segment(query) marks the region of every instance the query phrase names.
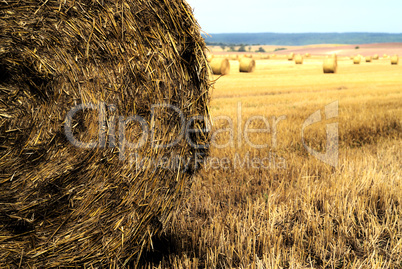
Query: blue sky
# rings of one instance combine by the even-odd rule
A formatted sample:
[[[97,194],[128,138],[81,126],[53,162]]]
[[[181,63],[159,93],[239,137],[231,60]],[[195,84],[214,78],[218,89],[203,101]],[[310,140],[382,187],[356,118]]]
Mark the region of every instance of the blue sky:
[[[230,0],[186,0],[194,10],[196,18],[204,31],[208,33],[261,32],[292,33],[317,32],[371,32],[402,33],[402,0],[335,0],[331,1],[315,0]]]

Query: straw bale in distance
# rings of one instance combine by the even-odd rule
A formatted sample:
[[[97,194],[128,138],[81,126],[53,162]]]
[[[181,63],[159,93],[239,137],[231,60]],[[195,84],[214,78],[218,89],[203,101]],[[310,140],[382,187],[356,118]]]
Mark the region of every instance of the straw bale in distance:
[[[369,62],[368,63],[372,62],[372,56],[366,56],[365,58],[365,62]]]
[[[353,59],[353,63],[356,64],[360,64],[361,62],[361,57],[357,56],[356,55]]]
[[[337,71],[337,62],[336,58],[331,58],[333,57],[324,59],[323,68],[323,72],[326,73],[336,73]]]
[[[208,62],[211,62],[214,57],[214,55],[212,54],[206,54],[206,58]]]
[[[374,54],[372,58],[372,60],[379,60],[379,55],[378,54]]]
[[[288,58],[289,61],[293,61],[294,59],[294,53],[293,52],[289,54],[287,58]]]
[[[176,141],[183,124],[175,111],[163,104],[173,104],[187,121],[194,116],[208,117],[209,70],[204,52],[206,47],[190,7],[182,0],[158,1],[123,0],[119,1],[49,0],[9,0],[0,2],[0,157],[0,268],[123,268],[135,262],[142,252],[152,247],[151,238],[162,231],[181,199],[184,189],[189,188],[192,178],[198,167],[179,165],[184,162],[194,163],[195,156],[208,153],[200,147],[208,145],[209,135],[202,120],[192,121],[190,128],[200,131],[191,134],[190,138],[197,147],[191,146],[185,138]],[[155,161],[169,159],[163,166],[140,162],[145,159]]]
[[[230,60],[238,60],[238,56],[239,55],[234,54],[230,55]]]
[[[230,70],[230,64],[228,59],[224,58],[214,58],[210,63],[210,64],[213,74],[218,75],[225,75],[229,74]]]
[[[311,57],[310,53],[305,53],[305,56],[306,58]]]
[[[305,60],[302,58],[304,57],[299,54],[297,54],[294,59],[295,59],[295,64],[303,64],[303,60]]]
[[[391,58],[391,65],[398,65],[399,60],[399,56],[397,55],[393,55]]]
[[[243,57],[245,58],[240,59],[239,64],[239,71],[241,72],[245,72],[249,73],[254,71],[255,69],[256,64],[254,59],[250,58]]]

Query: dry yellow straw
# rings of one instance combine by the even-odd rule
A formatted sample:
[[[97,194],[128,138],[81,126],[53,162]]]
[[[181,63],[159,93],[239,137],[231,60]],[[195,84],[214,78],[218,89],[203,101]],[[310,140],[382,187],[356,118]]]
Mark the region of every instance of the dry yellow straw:
[[[324,59],[323,70],[324,73],[336,73],[337,71],[337,61],[336,57],[331,57],[333,58],[328,58]]]
[[[295,57],[295,64],[303,64],[303,56],[302,56],[299,54],[298,53]]]
[[[391,57],[391,65],[398,65],[399,60],[399,56],[397,55],[395,55]]]
[[[254,59],[244,57],[239,60],[239,71],[241,72],[245,72],[249,73],[254,71],[256,66],[255,61]]]
[[[361,60],[361,57],[359,56],[355,56],[353,59],[353,63],[356,64],[360,64]]]
[[[213,74],[218,75],[225,75],[229,74],[230,70],[230,64],[228,59],[226,58],[214,58],[210,63],[210,64]]]

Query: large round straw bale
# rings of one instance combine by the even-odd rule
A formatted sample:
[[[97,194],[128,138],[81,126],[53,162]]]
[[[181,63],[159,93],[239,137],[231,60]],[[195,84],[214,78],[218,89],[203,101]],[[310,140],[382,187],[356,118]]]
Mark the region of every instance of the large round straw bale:
[[[334,58],[330,57],[332,58],[328,58],[324,59],[323,68],[323,72],[326,73],[336,73],[337,71],[337,61],[335,57]]]
[[[245,72],[250,73],[248,72],[253,72],[255,69],[256,64],[254,59],[245,57],[239,60],[239,71],[241,72]]]
[[[391,64],[394,65],[398,65],[399,60],[399,56],[397,55],[393,55],[391,58]]]
[[[295,59],[295,64],[303,64],[303,56],[302,56],[299,54],[297,54],[294,59]]]
[[[366,56],[365,58],[365,62],[372,62],[372,56]]]
[[[213,74],[218,75],[225,75],[229,74],[230,70],[230,64],[228,59],[224,58],[214,58],[210,63],[210,64]]]
[[[372,58],[372,60],[379,60],[379,55],[378,54],[374,54]]]
[[[0,268],[125,268],[136,261],[144,250],[152,248],[151,237],[161,233],[181,199],[184,189],[189,187],[192,177],[199,167],[195,165],[195,157],[205,156],[209,138],[204,117],[208,116],[209,69],[204,52],[206,47],[190,7],[182,0],[158,1],[123,0],[119,1],[55,0],[12,0],[0,2],[0,142]],[[196,130],[182,136],[185,127]]]
[[[294,52],[290,53],[287,57],[289,61],[293,61],[294,59],[294,53],[292,53]]]
[[[389,57],[387,54],[383,54],[383,58],[385,59]]]
[[[356,64],[360,64],[361,60],[362,59],[358,56],[355,56],[353,59],[353,63]]]

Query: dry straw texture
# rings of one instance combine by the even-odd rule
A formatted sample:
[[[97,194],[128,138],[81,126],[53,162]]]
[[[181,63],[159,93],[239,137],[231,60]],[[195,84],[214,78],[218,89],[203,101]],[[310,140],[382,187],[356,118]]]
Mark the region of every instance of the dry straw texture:
[[[230,70],[230,64],[228,59],[224,58],[214,58],[210,63],[210,64],[213,74],[218,75],[225,75],[229,74]]]
[[[336,73],[337,71],[337,61],[336,57],[330,57],[332,58],[328,58],[324,59],[323,68],[323,72],[326,73]]]
[[[289,61],[293,61],[294,59],[294,53],[293,52],[288,55],[288,59]]]
[[[374,55],[373,55],[372,59],[375,60],[379,60],[379,56],[380,55],[376,54]]]
[[[303,64],[303,60],[305,60],[302,58],[304,57],[299,54],[298,53],[295,57],[295,64]]]
[[[122,268],[135,262],[142,252],[152,246],[151,238],[165,227],[185,188],[189,186],[196,167],[173,164],[174,159],[169,159],[168,169],[144,163],[138,167],[134,156],[158,160],[173,156],[188,161],[198,153],[207,153],[190,146],[186,139],[181,139],[172,147],[155,149],[156,145],[165,145],[177,139],[182,124],[172,109],[157,108],[151,117],[151,107],[155,104],[171,104],[181,110],[184,118],[208,115],[209,72],[204,52],[205,44],[189,7],[183,0],[142,1],[26,0],[0,1],[0,141],[0,268],[56,268],[70,266],[76,268]],[[194,121],[192,129],[202,130],[190,137],[197,144],[206,144],[209,138],[204,129],[204,121]],[[94,146],[83,149],[73,145],[65,138],[68,128],[76,139],[83,142],[98,141]],[[146,140],[138,123],[126,117],[140,116],[155,133]],[[66,122],[67,111],[80,104],[93,104],[94,108],[81,111]],[[134,144],[143,141],[147,142],[136,150],[129,146],[128,141]],[[99,133],[105,134],[106,144],[102,145]],[[123,129],[127,140],[119,140]]]
[[[254,71],[255,69],[256,64],[254,59],[245,57],[245,58],[240,59],[239,64],[239,71],[241,72],[245,72],[249,73]]]
[[[366,62],[372,62],[372,58],[373,60],[372,56],[366,56],[365,59]]]
[[[356,64],[360,64],[361,60],[361,57],[357,56],[356,55],[353,59],[353,63]]]
[[[394,65],[398,65],[399,60],[399,56],[397,55],[395,55],[391,57],[391,64]]]

